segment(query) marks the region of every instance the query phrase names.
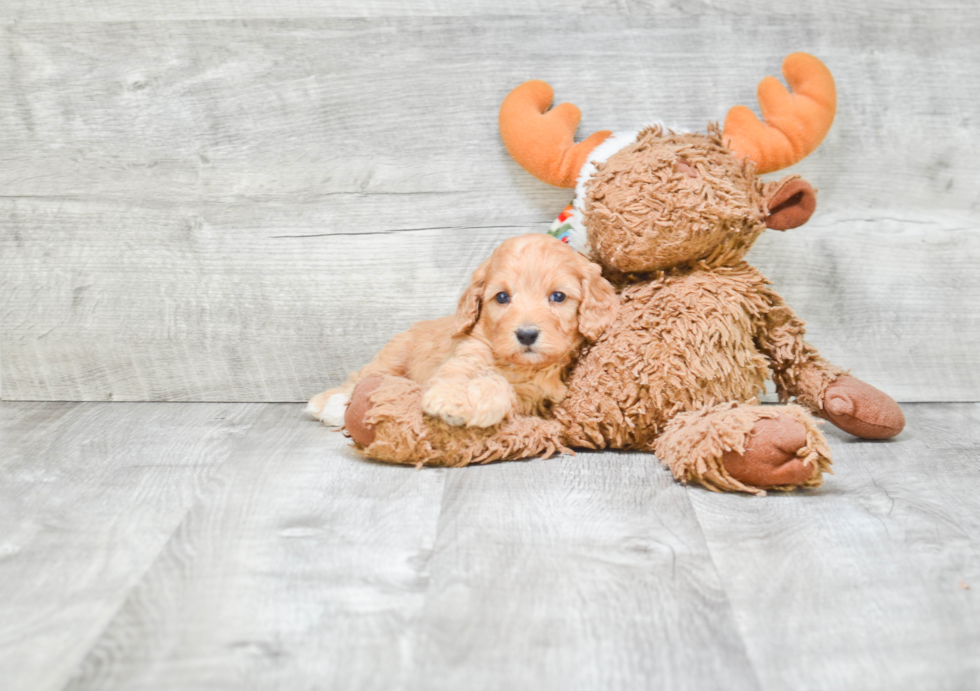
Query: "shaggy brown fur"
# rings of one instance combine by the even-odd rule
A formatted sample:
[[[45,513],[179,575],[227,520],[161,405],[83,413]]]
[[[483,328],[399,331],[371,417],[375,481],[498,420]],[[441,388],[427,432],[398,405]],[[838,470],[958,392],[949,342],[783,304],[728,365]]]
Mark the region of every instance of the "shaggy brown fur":
[[[742,257],[765,227],[765,212],[762,202],[765,187],[746,169],[750,162],[737,160],[724,149],[719,131],[712,126],[708,136],[693,134],[665,134],[658,125],[641,131],[636,141],[599,166],[588,184],[586,209],[590,242],[599,264],[622,273],[654,271],[701,261],[716,265],[732,262]]]
[[[416,400],[403,391],[405,384],[387,380],[370,396],[374,441],[363,451],[372,458],[405,463],[450,465],[518,458],[562,448],[630,448],[654,451],[680,481],[700,483],[711,489],[761,492],[762,487],[818,486],[830,464],[830,452],[812,417],[801,406],[756,406],[765,378],[772,377],[783,402],[793,399],[813,412],[821,412],[828,390],[844,373],[803,340],[803,324],[743,257],[767,224],[769,200],[780,199],[780,223],[784,228],[804,222],[813,208],[811,188],[791,177],[777,183],[762,183],[749,160],[737,158],[726,148],[716,127],[706,135],[678,135],[649,127],[637,140],[599,165],[587,188],[585,223],[595,260],[617,287],[622,302],[616,322],[595,342],[585,346],[569,376],[567,397],[554,409],[555,421],[520,419],[478,433],[450,428],[435,420],[423,419]],[[777,419],[798,431],[799,443],[787,452],[805,471],[788,485],[775,480],[750,484],[735,477],[724,461],[744,452],[759,421]],[[778,195],[792,181],[790,201]],[[799,213],[786,215],[786,204],[797,204]]]
[[[502,459],[519,459],[538,456],[548,457],[560,452],[571,453],[562,443],[561,426],[557,421],[534,416],[511,416],[494,428],[452,426],[436,418],[424,416],[422,410],[422,389],[418,384],[402,377],[384,376],[371,396],[371,408],[364,421],[376,430],[376,440],[366,449],[358,447],[367,457],[394,463],[422,466],[462,466],[489,462]]]
[[[768,489],[791,490],[799,486],[819,486],[822,482],[822,473],[830,469],[830,451],[812,416],[799,406],[792,405],[779,408],[730,402],[679,414],[673,418],[653,447],[654,452],[679,480],[697,482],[714,491],[741,491],[758,493],[759,489],[736,479],[722,461],[726,452],[734,451],[744,453],[751,432],[760,419],[775,419],[781,415],[787,416],[803,425],[805,443],[795,453],[810,470],[803,482],[786,484],[765,484]]]

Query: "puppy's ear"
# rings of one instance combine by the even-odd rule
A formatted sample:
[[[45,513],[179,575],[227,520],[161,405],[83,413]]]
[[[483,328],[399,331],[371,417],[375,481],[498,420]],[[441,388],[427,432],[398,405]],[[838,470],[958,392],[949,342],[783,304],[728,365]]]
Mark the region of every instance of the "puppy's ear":
[[[578,328],[581,334],[589,341],[596,341],[608,327],[615,321],[620,305],[620,301],[611,284],[602,277],[599,265],[581,256],[582,287],[583,296],[578,308]]]
[[[491,260],[492,257],[482,262],[472,275],[471,282],[460,298],[455,315],[453,333],[454,337],[469,333],[478,320],[481,310],[482,294],[485,286]]]

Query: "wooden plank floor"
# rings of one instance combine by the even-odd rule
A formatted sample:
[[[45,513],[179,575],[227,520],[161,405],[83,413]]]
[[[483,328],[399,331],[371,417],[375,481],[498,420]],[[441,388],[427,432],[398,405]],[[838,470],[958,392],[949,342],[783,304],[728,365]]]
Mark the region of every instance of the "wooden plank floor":
[[[607,689],[967,689],[980,687],[980,403],[905,405],[909,428],[892,443],[859,442],[829,429],[837,470],[819,490],[761,498],[716,494],[676,484],[652,456],[611,452],[452,470],[417,470],[365,462],[346,449],[343,437],[305,419],[296,404],[138,403],[5,403],[0,404],[0,687],[7,689]]]

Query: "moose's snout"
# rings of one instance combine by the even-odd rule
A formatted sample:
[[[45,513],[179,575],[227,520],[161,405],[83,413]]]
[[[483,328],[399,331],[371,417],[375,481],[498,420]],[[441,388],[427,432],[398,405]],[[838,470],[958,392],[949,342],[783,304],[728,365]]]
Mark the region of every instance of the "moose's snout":
[[[515,332],[517,339],[522,345],[529,346],[533,345],[536,341],[539,335],[539,329],[532,327],[520,327]]]

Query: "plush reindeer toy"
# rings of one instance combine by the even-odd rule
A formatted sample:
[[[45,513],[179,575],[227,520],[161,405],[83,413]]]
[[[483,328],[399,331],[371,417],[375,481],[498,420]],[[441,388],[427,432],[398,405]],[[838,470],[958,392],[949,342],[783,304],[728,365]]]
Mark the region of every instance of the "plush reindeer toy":
[[[815,208],[815,190],[797,175],[766,183],[758,176],[793,165],[814,150],[831,127],[836,105],[834,81],[826,67],[811,55],[795,53],[784,60],[783,71],[791,92],[770,76],[759,84],[762,122],[745,107],[732,108],[721,131],[711,126],[707,134],[677,134],[656,126],[628,133],[597,132],[576,145],[573,138],[581,112],[565,103],[549,111],[553,90],[540,80],[523,83],[506,97],[500,109],[500,133],[509,152],[523,167],[545,183],[576,189],[576,197],[552,231],[597,262],[620,293],[621,307],[616,321],[600,338],[584,347],[569,375],[567,396],[554,407],[551,418],[515,416],[490,429],[455,427],[422,415],[418,386],[396,376],[364,380],[355,391],[345,418],[347,431],[364,454],[380,460],[421,465],[460,465],[549,454],[572,447],[636,449],[654,452],[679,480],[700,483],[711,489],[756,492],[819,485],[832,460],[814,414],[859,437],[879,440],[897,435],[904,427],[903,413],[892,398],[823,359],[804,339],[804,324],[755,268],[743,261],[748,249],[766,228],[785,230],[805,224]],[[783,404],[762,406],[756,402],[767,378],[772,378]]]

